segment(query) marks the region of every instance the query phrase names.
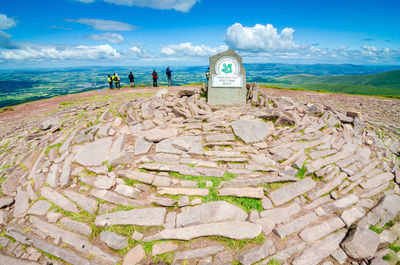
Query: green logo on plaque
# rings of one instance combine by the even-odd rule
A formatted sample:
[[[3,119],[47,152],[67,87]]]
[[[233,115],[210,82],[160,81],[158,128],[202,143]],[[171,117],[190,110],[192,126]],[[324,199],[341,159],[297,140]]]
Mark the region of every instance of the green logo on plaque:
[[[223,67],[224,67],[221,71],[227,74],[232,73],[232,64],[228,64],[227,66],[224,62]]]

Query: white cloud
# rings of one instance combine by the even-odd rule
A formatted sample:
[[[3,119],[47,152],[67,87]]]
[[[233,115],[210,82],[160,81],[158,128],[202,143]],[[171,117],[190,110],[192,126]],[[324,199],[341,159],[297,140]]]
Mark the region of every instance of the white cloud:
[[[0,51],[0,57],[7,61],[50,61],[55,60],[59,61],[70,60],[109,60],[116,59],[120,57],[120,53],[110,46],[106,44],[107,45],[89,46],[59,47],[53,46],[28,46],[23,48],[10,50]]]
[[[118,21],[109,20],[97,19],[92,19],[82,18],[80,19],[67,19],[68,22],[74,22],[91,26],[96,30],[107,31],[130,31],[136,28],[136,27],[130,24]]]
[[[212,48],[208,46],[202,45],[194,45],[194,46],[189,42],[187,43],[175,44],[169,45],[162,47],[160,53],[165,56],[171,56],[180,57],[184,56],[193,57],[208,57],[220,52],[227,50],[227,46],[221,46],[216,48]]]
[[[143,58],[153,58],[154,56],[149,52],[145,50],[139,46],[137,45],[135,45],[130,48],[129,47],[129,52],[131,55],[132,53],[134,57]]]
[[[256,52],[265,52],[283,50],[291,50],[300,48],[300,45],[296,44],[293,40],[293,34],[294,30],[291,28],[284,28],[279,34],[274,26],[270,24],[264,25],[257,24],[253,27],[244,27],[239,23],[235,23],[227,29],[225,40],[229,47],[233,49],[241,51]]]
[[[100,41],[104,41],[114,43],[122,43],[124,40],[123,36],[121,34],[113,33],[106,33],[102,34],[93,34],[88,36],[89,39]]]
[[[16,26],[16,21],[14,19],[6,17],[8,16],[4,14],[0,14],[0,30],[4,30],[9,29]]]
[[[201,0],[97,0],[115,4],[117,5],[132,6],[146,7],[156,9],[165,10],[169,10],[171,9],[182,12],[189,12],[192,7]],[[75,0],[84,3],[91,3],[95,2],[95,0]]]

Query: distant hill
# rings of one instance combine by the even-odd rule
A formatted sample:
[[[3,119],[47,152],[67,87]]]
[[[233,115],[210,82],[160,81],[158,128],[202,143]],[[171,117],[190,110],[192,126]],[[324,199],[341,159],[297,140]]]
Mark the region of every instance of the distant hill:
[[[396,70],[375,74],[353,75],[325,76],[320,76],[308,74],[303,74],[287,75],[279,77],[270,77],[260,78],[259,82],[266,86],[299,89],[303,89],[317,91],[337,92],[341,93],[367,95],[378,95],[400,97],[400,70]]]
[[[395,70],[397,71],[392,71],[375,74],[361,75],[330,76],[318,76],[306,74],[291,75],[275,78],[278,83],[297,84],[314,83],[338,84],[372,86],[381,87],[395,88],[400,89],[400,70]]]

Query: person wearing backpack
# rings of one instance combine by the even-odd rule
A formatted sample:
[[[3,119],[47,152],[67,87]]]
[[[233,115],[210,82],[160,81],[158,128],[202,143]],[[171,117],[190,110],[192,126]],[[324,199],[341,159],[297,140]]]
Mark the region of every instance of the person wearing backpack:
[[[172,78],[171,80],[172,76],[172,72],[170,68],[171,67],[167,67],[166,72],[168,82],[168,86],[172,86]]]
[[[156,70],[153,70],[152,76],[153,78],[153,87],[158,87],[157,82],[158,77],[157,74]]]
[[[116,72],[117,79],[118,83],[117,81],[118,88],[119,90],[121,86],[120,85],[120,78]]]
[[[118,88],[118,75],[117,77],[116,73],[114,73],[112,78],[116,89]]]
[[[131,71],[128,77],[130,81],[130,87],[133,88],[134,88],[134,76]]]
[[[109,84],[111,90],[112,88],[113,90],[113,81],[110,74],[108,74],[107,80]]]

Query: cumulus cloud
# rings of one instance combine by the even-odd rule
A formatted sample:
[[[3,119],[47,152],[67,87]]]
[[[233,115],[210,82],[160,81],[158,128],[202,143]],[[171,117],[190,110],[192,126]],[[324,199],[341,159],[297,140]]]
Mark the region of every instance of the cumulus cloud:
[[[292,50],[300,48],[300,45],[296,44],[293,40],[293,36],[294,28],[284,28],[279,35],[277,30],[274,26],[270,24],[264,25],[257,24],[253,27],[244,27],[239,23],[235,23],[227,29],[227,32],[225,37],[225,41],[230,48],[241,51],[256,52],[263,52],[285,50]]]
[[[80,19],[67,19],[67,22],[73,22],[91,26],[96,30],[107,31],[130,31],[136,28],[136,27],[130,24],[118,21],[108,20],[98,19],[94,19],[82,18]]]
[[[170,9],[182,12],[189,12],[192,7],[201,0],[99,0],[97,1],[102,1],[118,5],[131,6],[146,7],[155,9],[166,10],[170,10]],[[92,3],[96,1],[96,0],[75,0],[84,3]]]
[[[14,19],[6,17],[8,16],[4,14],[0,14],[0,30],[6,30],[16,26],[16,21]]]
[[[114,43],[122,43],[124,40],[123,36],[121,34],[113,33],[106,33],[104,34],[93,34],[88,36],[88,38],[94,40],[98,41],[102,41]]]
[[[70,60],[105,60],[116,59],[120,57],[120,53],[110,46],[109,45],[88,46],[61,47],[51,46],[29,46],[22,48],[12,50],[8,50],[0,51],[0,57],[5,61],[51,61],[55,60],[59,61]]]
[[[227,50],[228,46],[221,46],[216,48],[212,48],[208,46],[202,45],[193,45],[189,42],[187,43],[175,44],[169,45],[162,47],[160,53],[165,56],[175,56],[180,57],[184,56],[193,57],[208,57],[220,52]]]
[[[135,45],[130,48],[129,49],[129,53],[131,54],[135,57],[142,58],[153,58],[154,56],[149,52],[144,49],[138,45]]]

